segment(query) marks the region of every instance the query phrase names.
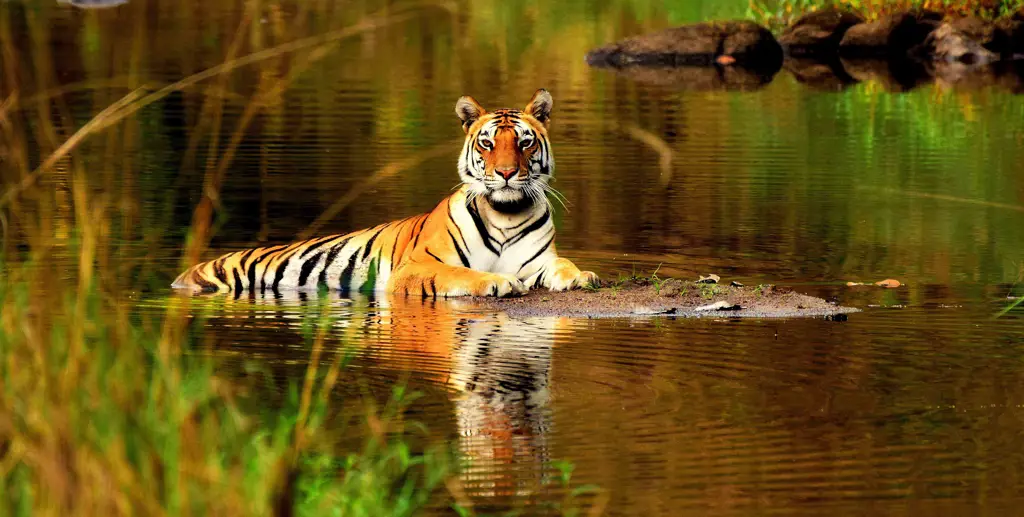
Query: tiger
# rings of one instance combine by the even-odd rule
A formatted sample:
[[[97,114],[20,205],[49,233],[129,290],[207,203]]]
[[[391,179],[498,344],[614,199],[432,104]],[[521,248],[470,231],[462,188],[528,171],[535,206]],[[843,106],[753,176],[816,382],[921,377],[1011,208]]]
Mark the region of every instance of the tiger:
[[[345,234],[330,235],[287,244],[236,251],[190,267],[176,278],[171,287],[199,292],[277,292],[281,289],[327,289],[345,292],[386,292],[436,298],[468,296],[519,296],[536,287],[560,291],[596,284],[598,277],[594,272],[580,270],[571,260],[557,255],[551,202],[547,198],[555,165],[547,132],[554,100],[546,89],[538,89],[522,110],[505,108],[487,111],[471,96],[460,97],[454,107],[466,136],[457,165],[460,183],[457,189],[428,213]]]

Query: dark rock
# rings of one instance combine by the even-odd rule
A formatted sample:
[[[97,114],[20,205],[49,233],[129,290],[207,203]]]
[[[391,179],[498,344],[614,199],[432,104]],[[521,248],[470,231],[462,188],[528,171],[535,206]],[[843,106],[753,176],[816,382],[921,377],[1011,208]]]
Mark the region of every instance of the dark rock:
[[[989,50],[995,52],[1001,51],[995,47],[996,43],[996,28],[994,23],[982,19],[974,16],[965,16],[951,19],[947,21],[948,25]]]
[[[823,91],[840,91],[853,84],[857,83],[857,80],[848,74],[837,58],[825,61],[812,58],[804,58],[788,57],[784,62],[783,68],[792,74],[798,82],[814,90]]]
[[[931,11],[921,10],[911,11],[885,16],[874,22],[856,25],[847,30],[839,46],[839,55],[845,58],[872,57],[903,57],[912,48],[922,44],[927,37],[941,22],[943,15]]]
[[[862,17],[852,12],[833,8],[828,8],[803,15],[784,31],[778,40],[788,55],[797,57],[810,56],[831,55],[835,52],[848,29],[865,21]]]
[[[1024,57],[1024,10],[1022,12],[990,22],[974,17],[963,17],[950,20],[948,24],[980,44],[989,51],[999,54],[1005,58],[1011,58],[1015,53]]]
[[[706,66],[732,64],[763,70],[777,71],[781,67],[782,49],[768,30],[752,22],[743,21],[701,23],[672,28],[658,32],[630,38],[593,50],[587,54],[586,60],[589,65],[621,67],[637,65],[676,66]]]
[[[759,89],[771,82],[775,72],[767,72],[735,66],[719,67],[695,66],[631,66],[614,69],[615,73],[636,82],[683,91],[751,91]]]
[[[993,38],[991,46],[985,45],[992,51],[1000,53],[1003,57],[1010,58],[1024,58],[1024,11],[1016,14],[1012,17],[1004,18],[998,20],[992,24],[993,30]]]
[[[959,30],[949,23],[943,23],[928,35],[923,43],[911,50],[911,54],[920,59],[927,61],[954,63],[954,62],[969,65],[981,65],[993,62],[999,59],[999,55],[985,48],[982,43],[966,33]],[[984,30],[978,27],[969,27],[973,34],[985,37]],[[991,30],[987,35],[991,42]]]

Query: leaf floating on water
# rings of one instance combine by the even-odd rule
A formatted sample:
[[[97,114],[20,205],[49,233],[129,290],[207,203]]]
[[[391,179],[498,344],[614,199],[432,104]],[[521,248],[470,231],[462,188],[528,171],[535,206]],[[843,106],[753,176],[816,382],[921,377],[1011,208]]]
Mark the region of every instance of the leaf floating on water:
[[[712,284],[716,284],[720,281],[720,277],[714,274],[710,274],[707,276],[700,276],[696,283]]]
[[[720,301],[714,303],[698,307],[694,309],[695,312],[714,311],[730,311],[743,309],[743,307],[738,304],[734,304],[726,301]]]
[[[902,284],[898,280],[892,279],[886,279],[875,283],[876,286],[887,288],[899,288]]]

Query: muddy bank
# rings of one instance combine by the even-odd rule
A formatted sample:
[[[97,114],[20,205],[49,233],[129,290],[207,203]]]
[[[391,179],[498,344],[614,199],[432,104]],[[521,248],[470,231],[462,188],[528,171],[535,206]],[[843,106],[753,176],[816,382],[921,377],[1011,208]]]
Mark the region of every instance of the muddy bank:
[[[839,306],[822,299],[798,293],[786,288],[769,285],[745,286],[688,282],[672,279],[661,281],[634,279],[618,284],[608,284],[596,289],[555,292],[536,289],[525,296],[516,298],[480,298],[476,300],[485,308],[502,311],[514,317],[546,316],[595,317],[694,317],[727,318],[818,318],[845,320],[847,315],[860,309]]]

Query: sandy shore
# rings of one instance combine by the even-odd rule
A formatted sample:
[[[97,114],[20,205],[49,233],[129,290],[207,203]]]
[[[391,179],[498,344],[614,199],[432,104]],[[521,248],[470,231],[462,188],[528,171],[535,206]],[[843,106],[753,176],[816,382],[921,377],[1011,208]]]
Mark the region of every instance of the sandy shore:
[[[616,285],[607,284],[599,288],[559,292],[535,290],[524,296],[513,298],[481,298],[476,301],[489,308],[503,311],[514,317],[544,316],[599,317],[697,317],[728,318],[787,318],[802,317],[844,320],[847,315],[860,309],[839,306],[822,299],[794,292],[789,289],[770,285],[748,286],[698,283],[671,279],[656,282],[649,279],[633,279]]]

